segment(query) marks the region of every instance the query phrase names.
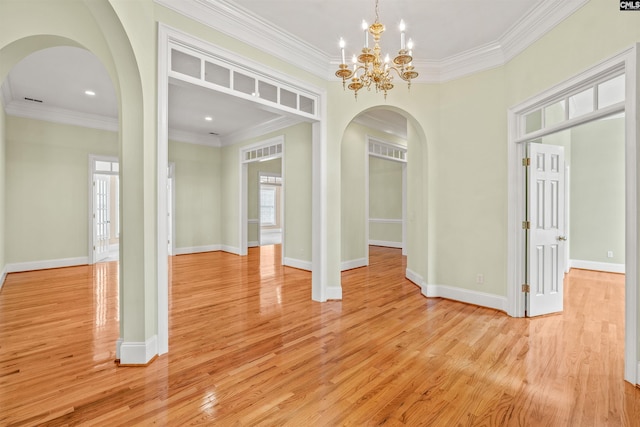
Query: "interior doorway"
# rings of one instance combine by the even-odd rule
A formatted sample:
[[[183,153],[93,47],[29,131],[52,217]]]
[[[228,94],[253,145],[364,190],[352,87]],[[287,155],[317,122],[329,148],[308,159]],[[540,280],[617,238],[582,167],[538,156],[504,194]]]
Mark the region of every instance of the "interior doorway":
[[[259,245],[264,246],[282,244],[282,233],[283,223],[282,218],[283,214],[282,179],[281,173],[273,173],[258,171],[259,186],[258,197]],[[275,161],[280,164],[281,170],[281,162],[279,158]]]
[[[119,209],[119,166],[118,159],[113,157],[90,156],[90,181],[89,185],[90,193],[89,222],[90,226],[89,237],[89,259],[90,263],[118,261],[119,257],[120,224]]]

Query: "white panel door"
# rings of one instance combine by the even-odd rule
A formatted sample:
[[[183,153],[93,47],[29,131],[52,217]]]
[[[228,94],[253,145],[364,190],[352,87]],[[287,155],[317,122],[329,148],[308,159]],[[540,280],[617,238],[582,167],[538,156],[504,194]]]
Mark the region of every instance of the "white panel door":
[[[528,269],[528,282],[530,289],[528,296],[528,316],[535,316],[563,311],[563,286],[566,243],[565,230],[565,182],[564,147],[558,146],[529,143],[530,165],[528,169],[527,189],[528,193],[528,215],[530,226],[527,245]]]
[[[94,262],[99,262],[109,256],[110,222],[109,200],[110,176],[106,175],[94,174]]]

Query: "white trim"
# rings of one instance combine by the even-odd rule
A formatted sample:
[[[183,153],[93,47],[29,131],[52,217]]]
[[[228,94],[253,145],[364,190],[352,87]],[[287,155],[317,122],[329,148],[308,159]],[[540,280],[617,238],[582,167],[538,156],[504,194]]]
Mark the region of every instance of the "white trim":
[[[640,385],[640,362],[638,362],[637,371],[636,371],[637,373],[636,386]]]
[[[118,338],[116,342],[116,359],[119,360],[120,360],[121,354],[121,347],[124,340],[123,338]]]
[[[398,224],[402,224],[403,220],[401,219],[396,219],[376,218],[369,218],[369,222],[378,223],[385,223]]]
[[[369,245],[376,246],[395,248],[402,249],[403,247],[403,243],[401,242],[386,241],[378,240],[372,240],[370,239],[368,243]]]
[[[220,141],[221,146],[227,146],[271,133],[273,133],[292,126],[301,122],[301,119],[295,117],[281,116],[265,123],[246,129],[242,129],[233,133],[224,136]]]
[[[240,250],[239,248],[228,245],[221,245],[220,247],[220,251],[226,252],[231,254],[240,255]]]
[[[607,272],[616,273],[625,273],[625,264],[607,263],[582,260],[569,260],[570,269],[571,268],[583,269],[590,270]]]
[[[426,289],[426,284],[424,280],[421,275],[406,267],[405,274],[406,279],[417,285],[420,289],[423,295]]]
[[[366,258],[359,258],[361,259],[357,259],[345,261],[344,260],[341,264],[341,271],[344,271],[357,268],[363,267],[368,265],[368,259]]]
[[[255,247],[259,247],[260,245],[261,244],[257,241],[248,241],[248,247],[250,248]]]
[[[310,261],[300,260],[292,258],[287,257],[283,257],[283,265],[299,269],[308,271],[312,271],[312,262]]]
[[[119,346],[120,360],[120,364],[127,365],[143,365],[148,363],[154,356],[158,355],[158,339],[157,335],[154,335],[144,342],[130,342],[117,340],[117,346]]]
[[[89,261],[88,257],[78,257],[58,259],[12,263],[5,265],[5,273],[10,273],[30,271],[39,270],[59,268],[84,265],[88,265]]]
[[[190,247],[174,248],[174,255],[181,255],[199,253],[219,251],[223,250],[222,249],[222,245],[207,245]]]
[[[341,300],[342,298],[342,288],[333,286],[334,287],[327,287],[325,293],[326,291],[326,299],[329,300]]]
[[[65,124],[108,131],[117,132],[119,128],[118,118],[113,118],[101,115],[93,114],[37,104],[31,102],[18,100],[13,100],[5,106],[6,115],[56,123]]]
[[[497,295],[460,288],[443,285],[428,284],[423,290],[422,294],[430,298],[437,297],[444,298],[461,302],[494,309],[502,311],[506,311],[507,303],[507,298]]]
[[[6,277],[8,273],[6,264],[0,272],[0,288],[1,290],[3,286],[6,279]]]
[[[525,218],[523,189],[524,173],[520,160],[524,155],[524,144],[516,143],[523,139],[522,120],[523,113],[551,99],[558,98],[582,87],[587,86],[617,70],[623,70],[626,77],[626,99],[624,103],[625,119],[625,296],[625,336],[624,379],[632,383],[637,380],[638,344],[638,234],[637,222],[638,218],[637,194],[638,188],[637,177],[639,165],[636,155],[640,138],[637,132],[638,120],[637,105],[640,101],[637,96],[638,75],[637,68],[640,52],[639,45],[635,45],[621,53],[603,61],[567,80],[560,83],[513,107],[508,110],[508,174],[507,178],[508,186],[507,306],[507,313],[512,316],[521,317],[525,315],[525,299],[519,288],[524,279],[524,238],[520,223]],[[597,115],[588,117],[595,119]],[[544,136],[536,133],[536,137]],[[524,139],[532,138],[533,134]]]

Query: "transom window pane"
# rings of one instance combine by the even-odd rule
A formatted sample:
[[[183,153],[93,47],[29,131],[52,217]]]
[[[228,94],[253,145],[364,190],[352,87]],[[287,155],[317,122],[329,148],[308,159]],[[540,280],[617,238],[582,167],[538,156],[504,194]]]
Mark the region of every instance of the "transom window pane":
[[[205,62],[205,81],[216,84],[225,87],[230,88],[230,70],[224,67],[209,62]]]
[[[570,97],[569,100],[569,119],[577,117],[587,113],[593,112],[594,88],[590,88],[586,90]]]
[[[619,76],[598,85],[598,109],[603,108],[621,102],[625,100],[625,78],[624,74]]]
[[[187,54],[177,50],[173,49],[171,52],[171,70],[196,78],[200,78],[201,70],[200,71],[201,64],[201,60],[198,58]]]
[[[563,122],[565,119],[565,102],[566,101],[562,100],[548,106],[544,108],[545,128]]]
[[[255,86],[255,79],[253,78],[237,72],[234,72],[234,90],[248,94],[254,94],[256,89]]]
[[[542,114],[541,110],[537,110],[530,113],[525,116],[525,133],[530,133],[542,129]]]

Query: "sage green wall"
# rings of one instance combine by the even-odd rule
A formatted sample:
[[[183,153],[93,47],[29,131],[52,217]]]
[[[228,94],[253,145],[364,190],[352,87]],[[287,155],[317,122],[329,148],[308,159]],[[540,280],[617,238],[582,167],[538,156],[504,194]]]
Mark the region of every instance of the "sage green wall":
[[[435,249],[438,267],[434,284],[452,286],[499,295],[506,295],[507,187],[507,158],[506,153],[507,118],[505,101],[504,70],[500,68],[483,72],[442,85],[440,107],[441,135],[437,145],[437,197],[429,202],[435,203],[437,222]],[[476,284],[476,274],[484,274],[484,284]]]
[[[5,269],[6,264],[5,257],[6,238],[5,231],[6,197],[5,192],[6,161],[5,158],[6,148],[6,118],[3,106],[0,103],[0,277]],[[2,286],[3,282],[0,282],[0,287]]]
[[[81,257],[88,257],[89,197],[89,154],[118,156],[117,133],[16,117],[6,116],[6,145],[6,222],[11,225],[6,229],[6,263],[13,263]]]
[[[403,164],[399,162],[371,156],[369,158],[369,219],[391,219],[402,220],[402,172]],[[398,244],[402,243],[402,223],[379,223],[373,222],[369,224],[369,240],[373,240],[389,242],[393,242]]]
[[[340,184],[341,192],[341,262],[361,259],[367,257],[367,240],[365,222],[365,203],[366,199],[365,188],[365,162],[367,158],[366,136],[368,135],[386,141],[406,146],[407,142],[402,138],[384,133],[367,127],[352,121],[347,127],[342,137],[341,150],[341,180]],[[370,212],[370,218],[375,218]]]
[[[174,141],[169,141],[169,161],[175,163],[174,176],[175,208],[175,233],[174,240],[176,249],[212,246],[221,244],[221,179],[220,148]]]
[[[282,173],[282,159],[274,159],[263,162],[253,162],[248,164],[248,199],[247,203],[248,215],[248,221],[259,219],[258,196],[258,191],[260,187],[259,180],[259,173],[264,172],[278,174]],[[259,224],[249,222],[248,227],[248,242],[257,242],[259,238]]]
[[[571,180],[570,257],[574,260],[621,264],[625,263],[625,146],[624,118],[617,118],[590,123],[571,129],[572,147]],[[613,258],[607,258],[607,251],[613,251]]]
[[[311,140],[311,125],[307,123],[302,123],[274,132],[229,146],[222,147],[222,223],[224,227],[222,231],[222,244],[237,251],[240,246],[239,237],[239,222],[240,218],[239,205],[240,190],[239,185],[240,174],[239,165],[240,153],[243,147],[280,136],[284,136],[285,145],[282,165],[285,184],[284,240],[285,250],[285,257],[303,261],[311,261],[311,181],[312,177]]]

